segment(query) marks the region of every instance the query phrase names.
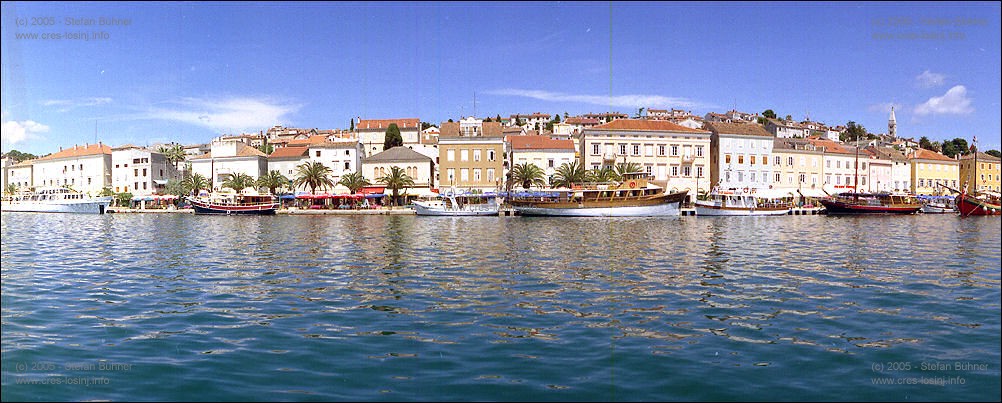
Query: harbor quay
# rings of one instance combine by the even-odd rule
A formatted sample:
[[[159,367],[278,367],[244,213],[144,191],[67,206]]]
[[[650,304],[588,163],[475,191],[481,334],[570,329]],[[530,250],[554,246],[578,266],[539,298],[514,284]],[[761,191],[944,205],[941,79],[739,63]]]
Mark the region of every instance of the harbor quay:
[[[396,208],[366,209],[301,209],[297,208],[287,209],[278,209],[275,214],[282,215],[340,215],[344,216],[357,215],[416,215],[415,210],[404,207]],[[154,209],[132,208],[110,208],[107,213],[125,213],[129,214],[138,213],[167,214],[194,214],[194,209]],[[818,215],[823,213],[824,209],[820,207],[806,208],[794,208],[786,215]],[[507,208],[500,208],[498,216],[518,216],[517,212],[513,209]],[[682,207],[680,216],[696,216],[696,209],[689,207]]]

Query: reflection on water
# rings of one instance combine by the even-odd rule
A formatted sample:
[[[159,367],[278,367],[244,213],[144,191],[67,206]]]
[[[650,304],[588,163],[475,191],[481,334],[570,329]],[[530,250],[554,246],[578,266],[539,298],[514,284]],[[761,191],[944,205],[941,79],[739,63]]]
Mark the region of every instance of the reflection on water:
[[[3,213],[3,399],[72,400],[149,398],[156,400],[360,400],[598,400],[837,399],[912,398],[963,400],[997,398],[999,390],[999,220],[938,216],[880,217],[746,217],[591,219],[377,216],[341,217],[312,216],[212,217],[181,215],[132,215],[78,216]],[[101,373],[111,383],[82,388],[65,385],[27,385],[23,383],[82,374],[71,370],[19,371],[17,363],[115,362],[132,364],[132,370]],[[988,364],[987,371],[879,373],[873,362],[959,361]],[[965,385],[874,385],[872,377],[962,376]]]

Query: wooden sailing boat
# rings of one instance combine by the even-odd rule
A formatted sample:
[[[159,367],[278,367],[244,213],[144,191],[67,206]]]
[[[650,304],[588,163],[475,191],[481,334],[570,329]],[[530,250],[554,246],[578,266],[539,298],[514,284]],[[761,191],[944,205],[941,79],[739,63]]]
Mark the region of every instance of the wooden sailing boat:
[[[977,185],[977,169],[978,165],[977,158],[976,137],[975,137],[971,148],[974,154],[974,167],[972,175],[963,188],[961,193],[956,199],[956,204],[962,216],[968,216],[975,215],[979,216],[988,215],[1002,215],[1002,204],[998,193],[980,192]],[[973,190],[968,194],[968,189],[973,183]]]
[[[824,205],[828,214],[915,214],[922,208],[923,204],[911,196],[899,195],[893,195],[889,193],[874,193],[860,192],[858,188],[858,176],[859,164],[858,160],[859,150],[858,136],[856,142],[854,192],[844,193],[819,199],[820,203]]]

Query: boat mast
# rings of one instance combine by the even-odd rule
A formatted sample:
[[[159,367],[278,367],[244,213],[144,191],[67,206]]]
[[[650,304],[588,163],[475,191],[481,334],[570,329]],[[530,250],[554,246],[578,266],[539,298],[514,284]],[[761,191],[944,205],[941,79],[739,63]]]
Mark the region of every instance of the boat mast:
[[[859,166],[858,159],[859,151],[858,132],[856,136],[855,147],[855,164],[854,162],[855,167],[854,188],[854,200],[858,200],[859,195],[858,182],[858,176]]]

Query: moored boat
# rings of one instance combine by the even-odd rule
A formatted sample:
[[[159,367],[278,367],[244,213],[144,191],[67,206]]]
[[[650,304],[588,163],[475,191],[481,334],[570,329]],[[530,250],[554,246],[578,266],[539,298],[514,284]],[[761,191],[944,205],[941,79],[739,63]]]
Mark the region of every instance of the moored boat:
[[[580,189],[563,189],[525,194],[515,194],[508,201],[520,215],[529,216],[613,217],[650,216],[677,216],[681,214],[680,206],[689,189],[668,193],[662,188],[647,183],[647,173],[629,173],[623,175],[622,183],[582,185]]]
[[[924,203],[920,211],[926,214],[944,214],[957,212],[955,201],[955,197],[945,196],[919,196],[918,199]]]
[[[244,194],[232,193],[215,193],[207,194],[203,193],[196,197],[188,197],[196,214],[207,215],[275,215],[279,205],[279,199],[273,195]]]
[[[715,189],[707,195],[707,200],[698,200],[694,202],[697,216],[766,216],[787,215],[792,207],[790,203],[766,201],[757,197],[754,189],[749,189],[733,191]]]
[[[961,216],[982,215],[1002,215],[1002,203],[1000,203],[1000,197],[998,193],[988,192],[980,192],[976,194],[969,194],[965,192],[956,197],[956,204]]]
[[[441,195],[437,200],[421,200],[412,202],[415,208],[416,215],[429,216],[497,216],[499,213],[499,207],[494,196],[490,195],[474,194],[458,195],[449,193]]]
[[[34,212],[76,213],[93,214],[104,214],[112,200],[112,196],[98,197],[91,197],[68,188],[60,187],[40,187],[31,192],[26,192],[4,197],[1,208],[3,211]]]
[[[850,192],[819,199],[820,203],[824,206],[828,214],[836,215],[845,214],[910,214],[917,213],[924,205],[908,195],[898,195],[887,193],[860,193]]]

